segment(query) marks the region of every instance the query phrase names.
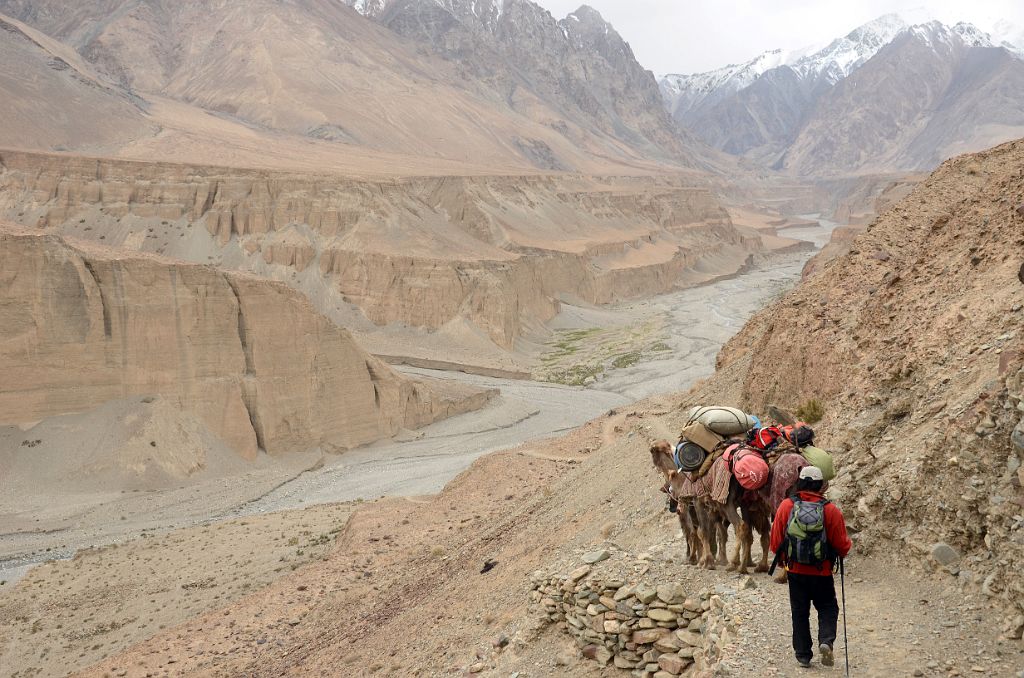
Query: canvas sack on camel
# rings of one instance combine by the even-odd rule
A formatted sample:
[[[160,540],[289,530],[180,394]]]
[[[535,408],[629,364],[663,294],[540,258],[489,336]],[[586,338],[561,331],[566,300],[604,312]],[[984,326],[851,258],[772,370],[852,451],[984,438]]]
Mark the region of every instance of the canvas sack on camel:
[[[721,406],[692,407],[689,413],[688,424],[699,422],[715,433],[722,436],[729,436],[742,435],[760,423],[756,418],[736,408]]]
[[[758,490],[767,483],[769,476],[769,465],[759,452],[755,450],[736,445],[729,448],[724,455],[735,478],[744,489],[751,490]]]
[[[723,437],[713,432],[703,424],[699,422],[695,422],[683,428],[680,435],[680,440],[684,440],[692,442],[698,445],[710,454],[723,440]]]
[[[813,446],[807,446],[800,449],[800,452],[811,465],[817,467],[822,471],[823,479],[829,481],[835,478],[834,462],[831,454],[820,448]]]

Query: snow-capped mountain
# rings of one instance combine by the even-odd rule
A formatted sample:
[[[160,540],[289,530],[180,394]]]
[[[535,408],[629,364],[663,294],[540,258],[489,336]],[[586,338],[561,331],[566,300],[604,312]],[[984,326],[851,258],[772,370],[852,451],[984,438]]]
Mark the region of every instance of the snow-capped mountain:
[[[429,0],[429,2],[457,17],[472,17],[478,20],[485,26],[493,29],[500,20],[505,8],[505,0]],[[410,4],[405,0],[340,0],[361,14],[370,18],[379,19],[383,17],[386,11],[390,8],[400,7],[404,4]]]
[[[964,22],[960,22],[951,27],[945,25],[938,21],[932,21],[916,25],[907,28],[906,32],[913,35],[930,47],[952,46],[957,40],[967,46],[992,48],[996,46],[989,35],[972,24]]]
[[[659,83],[671,113],[678,120],[751,85],[765,73],[777,68],[788,68],[801,80],[815,82],[820,79],[830,85],[844,78],[892,40],[899,32],[908,28],[906,23],[898,14],[888,14],[862,26],[816,51],[804,50],[789,52],[778,49],[765,52],[746,63],[729,65],[713,71],[690,75],[671,74],[663,77]]]
[[[898,15],[891,13],[862,26],[815,52],[789,56],[780,51],[766,52],[750,62],[702,74],[661,78],[659,85],[673,119],[699,139],[723,151],[804,173],[851,171],[879,160],[881,156],[915,169],[936,162],[936,150],[970,142],[976,129],[988,129],[987,133],[1012,134],[1024,120],[1024,100],[1024,89],[1009,86],[1024,69],[1020,53],[1003,47],[1004,38],[995,38],[968,22],[949,26],[934,20],[910,25]],[[927,129],[932,148],[916,147],[912,152],[888,145],[907,131]],[[988,97],[975,106],[962,98],[968,90]],[[999,86],[989,78],[997,72],[1009,80]],[[906,129],[891,124],[906,115]],[[871,139],[885,127],[884,139]],[[1012,26],[1003,26],[1005,33],[1012,34]],[[913,140],[902,138],[902,144],[911,145]],[[893,82],[903,83],[900,88],[892,89]],[[890,89],[886,98],[876,94]]]
[[[1024,135],[1024,62],[1007,50],[994,45],[989,35],[969,24],[947,26],[935,21],[910,27],[859,68],[817,100],[794,139],[785,149],[777,165],[799,174],[843,173],[894,169],[929,169],[954,154],[979,150]]]
[[[803,78],[820,78],[829,83],[834,83],[846,77],[853,71],[873,56],[883,47],[891,42],[899,33],[907,28],[906,22],[897,14],[887,14],[856,29],[847,35],[834,41],[825,48],[816,53],[807,56],[792,64],[793,70]]]
[[[659,83],[663,96],[670,105],[670,111],[674,116],[683,115],[695,107],[707,102],[709,98],[716,100],[747,87],[768,70],[792,63],[800,58],[801,53],[788,53],[779,49],[765,52],[746,63],[728,65],[710,72],[688,75],[670,74],[663,77]]]

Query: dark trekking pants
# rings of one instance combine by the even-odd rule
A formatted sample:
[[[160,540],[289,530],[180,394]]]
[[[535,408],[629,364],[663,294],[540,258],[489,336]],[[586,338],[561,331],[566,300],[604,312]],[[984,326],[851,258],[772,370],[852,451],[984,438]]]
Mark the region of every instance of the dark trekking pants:
[[[836,638],[839,609],[833,578],[830,574],[826,576],[808,575],[789,573],[788,578],[793,630],[793,645],[796,658],[810,660],[813,656],[813,650],[809,618],[812,602],[818,614],[818,643],[832,646]]]

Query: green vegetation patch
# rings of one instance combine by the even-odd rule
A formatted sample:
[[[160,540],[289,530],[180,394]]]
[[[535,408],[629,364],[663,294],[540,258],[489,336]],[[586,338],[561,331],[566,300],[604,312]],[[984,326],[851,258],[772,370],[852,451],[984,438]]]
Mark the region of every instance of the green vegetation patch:
[[[591,378],[595,379],[605,371],[605,367],[600,364],[578,364],[565,369],[557,370],[551,373],[547,380],[556,383],[573,386],[582,386],[587,384]]]
[[[799,419],[809,424],[814,424],[820,421],[823,417],[825,413],[824,407],[820,401],[816,399],[810,399],[796,408],[795,413]]]
[[[673,349],[663,340],[666,331],[664,317],[637,325],[628,325],[607,328],[595,327],[584,329],[558,331],[548,344],[548,349],[539,359],[540,364],[535,376],[538,380],[577,386],[585,385],[596,379],[609,370],[622,369],[636,365],[646,359],[662,357]]]
[[[611,364],[614,369],[620,369],[632,366],[641,361],[643,354],[639,351],[634,351],[620,355],[613,359]]]

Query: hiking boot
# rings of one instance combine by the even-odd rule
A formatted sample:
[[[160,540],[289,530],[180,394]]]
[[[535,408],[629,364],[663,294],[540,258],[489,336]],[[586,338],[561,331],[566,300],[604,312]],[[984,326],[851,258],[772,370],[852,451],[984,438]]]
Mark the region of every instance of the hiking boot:
[[[819,650],[821,657],[821,663],[823,666],[830,667],[834,666],[834,661],[833,648],[829,645],[824,643],[819,646]]]
[[[811,660],[809,659],[797,657],[798,665],[802,668],[811,668]]]

